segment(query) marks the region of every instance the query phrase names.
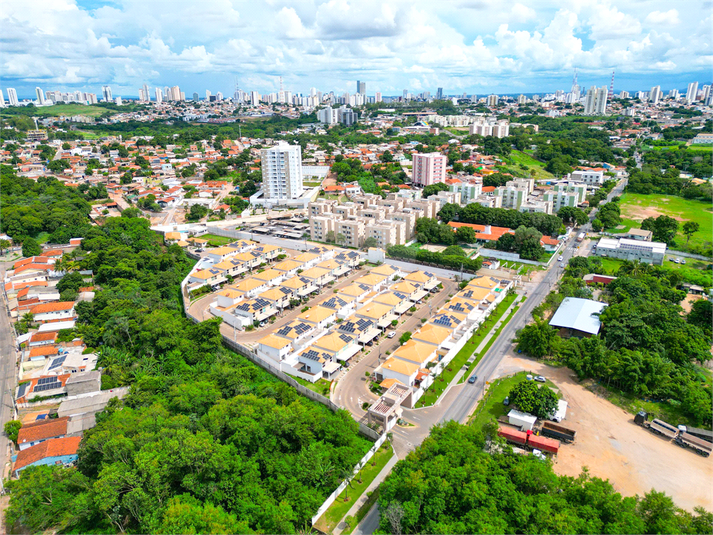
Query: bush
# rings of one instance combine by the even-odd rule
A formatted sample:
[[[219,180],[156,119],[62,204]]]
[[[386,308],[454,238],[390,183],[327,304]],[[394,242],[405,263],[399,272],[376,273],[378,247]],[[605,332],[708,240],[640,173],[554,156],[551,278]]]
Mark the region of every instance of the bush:
[[[18,420],[11,420],[6,422],[4,426],[4,431],[8,438],[9,439],[17,444],[18,435],[20,430],[22,426],[22,422]]]

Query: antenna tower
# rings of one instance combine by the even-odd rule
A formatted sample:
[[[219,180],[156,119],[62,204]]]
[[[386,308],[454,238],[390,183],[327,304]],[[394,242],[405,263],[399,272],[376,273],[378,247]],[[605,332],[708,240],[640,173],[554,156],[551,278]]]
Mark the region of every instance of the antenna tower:
[[[608,98],[609,100],[613,99],[614,93],[614,82],[615,70],[613,70],[608,94]]]

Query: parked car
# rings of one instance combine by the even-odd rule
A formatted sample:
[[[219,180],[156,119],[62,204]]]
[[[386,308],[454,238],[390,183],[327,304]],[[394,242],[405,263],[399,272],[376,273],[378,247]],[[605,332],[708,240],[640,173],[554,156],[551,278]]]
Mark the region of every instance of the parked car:
[[[681,259],[681,264],[686,264],[686,260],[685,259]]]
[[[559,262],[563,261],[563,256],[560,255],[558,258],[558,261],[561,261]]]
[[[395,337],[396,333],[392,331],[393,332],[388,333],[387,337],[390,339]]]
[[[507,395],[503,401],[503,405],[508,406],[510,402],[509,403],[509,398]]]
[[[470,384],[474,384],[475,383],[477,379],[477,375],[473,375],[468,379],[468,383]]]
[[[542,376],[535,376],[534,379],[535,381],[545,383],[546,381],[546,379]]]
[[[263,321],[259,323],[260,327],[265,327],[267,324],[267,322]]]

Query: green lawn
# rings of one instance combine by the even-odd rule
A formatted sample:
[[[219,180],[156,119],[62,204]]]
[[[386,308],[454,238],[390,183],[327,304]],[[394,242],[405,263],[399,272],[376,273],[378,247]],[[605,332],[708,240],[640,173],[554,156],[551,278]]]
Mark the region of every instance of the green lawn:
[[[338,496],[334,502],[316,522],[314,527],[324,533],[331,533],[350,509],[380,472],[389,461],[394,454],[389,442],[387,440],[370,460],[352,480],[351,486],[349,486]]]
[[[640,228],[641,221],[649,216],[666,215],[676,218],[681,226],[686,221],[694,221],[699,223],[701,229],[690,238],[690,245],[692,249],[703,248],[710,249],[713,244],[711,238],[713,234],[713,211],[710,203],[697,200],[690,200],[670,195],[653,194],[649,195],[629,193],[625,193],[620,200],[623,223],[626,228],[617,230],[614,232],[623,232],[632,228]],[[677,247],[681,250],[686,250],[687,237],[679,230],[676,239]]]
[[[674,145],[660,146],[644,146],[644,150],[671,151],[677,151],[682,149],[679,149],[679,143]],[[713,151],[713,147],[704,145],[691,145],[682,150],[697,152],[709,152]]]
[[[683,278],[685,282],[700,285],[706,287],[713,287],[713,272],[709,269],[707,269],[711,262],[692,259],[685,259],[687,264],[677,264],[668,260],[670,258],[676,258],[675,252],[670,255],[667,255],[663,265],[661,267],[671,271],[677,271]],[[602,264],[608,275],[616,275],[619,269],[625,261],[611,258],[601,258]]]
[[[483,340],[518,295],[514,293],[510,293],[502,301],[460,350],[442,373],[426,391],[417,403],[416,408],[433,405],[455,377],[458,372],[475,352],[477,348]]]
[[[316,187],[321,185],[321,182],[319,181],[311,181],[307,182],[303,182],[303,185],[306,187]]]
[[[363,519],[376,502],[378,500],[380,487],[378,487],[372,491],[371,495],[369,495],[364,503],[359,509],[353,520],[347,528],[342,531],[341,535],[350,535]]]
[[[510,154],[505,160],[511,165],[517,166],[519,170],[523,171],[520,165],[525,165],[528,169],[528,174],[530,170],[534,170],[535,174],[532,176],[537,180],[551,179],[555,177],[549,172],[545,170],[545,163],[542,162],[523,152],[516,150],[512,150]]]
[[[199,237],[202,239],[208,240],[209,247],[220,247],[228,244],[237,240],[234,238],[225,237],[212,234],[206,234]]]
[[[35,114],[39,116],[72,116],[79,115],[97,117],[108,111],[114,114],[119,112],[99,107],[77,104],[59,104],[47,107],[36,108]]]
[[[525,379],[527,374],[532,372],[523,371],[511,376],[501,378],[488,385],[488,389],[484,397],[479,403],[469,423],[477,427],[481,427],[493,418],[497,420],[499,417],[508,413],[511,407],[503,405],[503,401],[508,395],[511,389],[518,383]],[[556,389],[555,385],[548,380],[542,385]]]
[[[330,387],[330,382],[324,379],[320,379],[314,383],[312,383],[301,378],[292,376],[298,383],[315,392],[326,397],[330,396],[329,395]]]

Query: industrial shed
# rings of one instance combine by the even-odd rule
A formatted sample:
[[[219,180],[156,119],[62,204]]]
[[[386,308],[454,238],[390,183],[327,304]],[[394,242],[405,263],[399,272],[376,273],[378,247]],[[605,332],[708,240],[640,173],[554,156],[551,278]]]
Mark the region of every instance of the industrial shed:
[[[558,328],[564,336],[587,337],[598,334],[601,324],[598,315],[606,307],[605,303],[595,301],[586,299],[568,297],[564,299],[560,306],[550,321],[548,325]]]

